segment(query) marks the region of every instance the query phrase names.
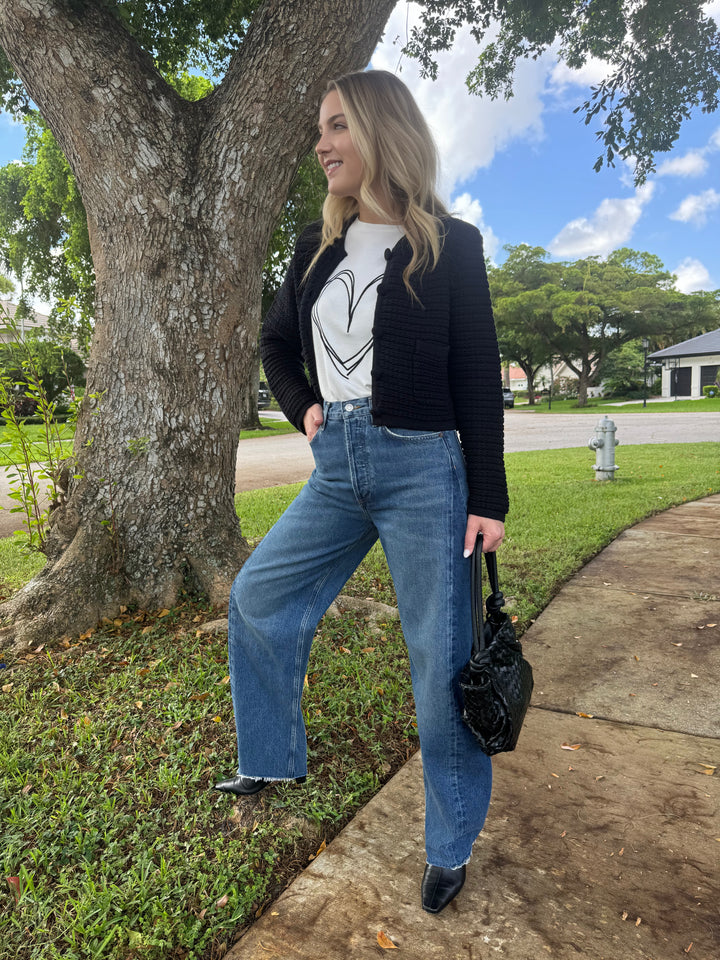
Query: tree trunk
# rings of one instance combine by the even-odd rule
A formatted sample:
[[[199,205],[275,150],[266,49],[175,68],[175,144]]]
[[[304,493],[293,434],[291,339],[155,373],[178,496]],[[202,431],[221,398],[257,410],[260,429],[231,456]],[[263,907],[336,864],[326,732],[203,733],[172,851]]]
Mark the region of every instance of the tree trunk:
[[[527,382],[528,402],[529,406],[535,405],[536,395],[535,396],[534,377],[534,373],[532,367],[530,365],[522,367],[524,373],[525,373]]]
[[[587,394],[592,375],[592,366],[583,358],[580,370],[580,374],[578,380],[578,390],[577,407],[585,407],[587,404]]]
[[[316,0],[295,4],[270,0],[257,13],[221,87],[199,104],[182,101],[159,77],[148,57],[103,5],[55,0],[5,0],[0,9],[0,42],[71,163],[85,203],[96,275],[96,325],[74,451],[75,463],[65,502],[53,511],[46,569],[0,609],[4,621],[0,642],[22,644],[87,629],[126,603],[149,609],[170,606],[186,581],[204,591],[214,604],[225,604],[231,583],[248,552],[234,509],[234,475],[243,388],[255,372],[263,255],[293,174],[311,139],[315,112],[327,77],[365,66],[395,0],[348,0],[341,31],[327,26],[334,5]]]
[[[259,343],[256,341],[250,362],[251,366],[250,374],[247,379],[241,386],[241,426],[243,430],[252,430],[261,429],[258,406],[258,398],[260,379],[259,372],[260,366]]]

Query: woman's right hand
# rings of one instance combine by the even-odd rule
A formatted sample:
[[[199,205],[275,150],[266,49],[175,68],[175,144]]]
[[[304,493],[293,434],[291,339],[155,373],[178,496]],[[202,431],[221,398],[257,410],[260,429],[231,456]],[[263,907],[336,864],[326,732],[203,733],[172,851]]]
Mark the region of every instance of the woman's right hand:
[[[321,405],[316,403],[309,407],[304,415],[303,422],[305,433],[309,443],[312,441],[319,428],[323,425],[323,409]]]

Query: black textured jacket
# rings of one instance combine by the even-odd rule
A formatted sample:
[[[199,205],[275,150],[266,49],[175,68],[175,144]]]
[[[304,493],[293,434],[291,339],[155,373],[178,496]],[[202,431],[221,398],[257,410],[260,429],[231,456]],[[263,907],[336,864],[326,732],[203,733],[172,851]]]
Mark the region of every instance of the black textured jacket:
[[[480,233],[475,227],[450,217],[442,219],[446,233],[437,266],[412,282],[420,303],[410,298],[401,276],[411,257],[411,248],[404,236],[385,256],[388,265],[378,289],[374,325],[371,410],[373,424],[423,430],[458,430],[466,462],[469,488],[468,513],[503,520],[509,506],[503,459],[503,407],[499,356]],[[302,278],[319,244],[319,224],[314,224],[300,235],[286,278],[263,325],[260,350],[267,382],[288,419],[302,432],[304,415],[311,404],[322,402],[313,348],[311,311],[320,291],[345,255],[343,239],[324,251],[305,283]]]

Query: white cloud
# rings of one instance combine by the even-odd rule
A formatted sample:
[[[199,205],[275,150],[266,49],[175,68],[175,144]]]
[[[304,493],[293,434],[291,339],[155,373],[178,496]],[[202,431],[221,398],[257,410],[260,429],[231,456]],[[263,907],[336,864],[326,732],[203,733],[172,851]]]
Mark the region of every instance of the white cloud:
[[[467,29],[459,30],[452,50],[438,55],[438,81],[422,79],[415,61],[403,59],[397,72],[401,48],[411,27],[419,20],[417,5],[403,2],[397,5],[388,22],[384,37],[372,57],[372,67],[396,72],[412,91],[436,138],[441,158],[441,190],[446,197],[451,196],[456,188],[473,177],[477,171],[490,165],[496,153],[518,139],[538,142],[544,134],[541,118],[543,107],[542,97],[547,67],[542,61],[522,61],[518,66],[514,87],[515,96],[507,101],[501,98],[496,101],[470,94],[465,84],[466,77],[477,61],[479,47]]]
[[[572,69],[564,62],[558,61],[550,72],[549,85],[554,92],[561,93],[569,86],[579,86],[586,88],[597,85],[610,74],[611,68],[609,63],[591,56],[586,63],[579,69]]]
[[[703,150],[693,150],[682,156],[667,160],[660,164],[657,170],[657,176],[674,176],[687,177],[700,176],[707,171],[709,164],[707,159],[705,158]]]
[[[613,250],[628,243],[632,235],[634,227],[642,215],[643,209],[653,196],[655,183],[649,182],[637,189],[631,198],[607,198],[602,201],[590,218],[582,217],[571,221],[556,235],[547,248],[557,257],[577,258],[587,256],[606,256]]]
[[[716,22],[720,25],[720,0],[709,0],[711,1],[703,5],[703,12],[707,15],[714,18]]]
[[[455,197],[450,205],[450,210],[455,216],[476,226],[480,231],[483,237],[484,250],[487,257],[494,258],[500,245],[497,237],[490,226],[485,223],[482,207],[479,201],[471,197],[469,193],[465,192]]]
[[[673,271],[676,275],[675,288],[683,293],[689,293],[701,290],[710,290],[714,288],[709,272],[702,262],[694,258],[687,257]]]
[[[692,150],[681,156],[669,159],[660,164],[657,170],[657,176],[677,176],[684,177],[701,176],[707,172],[709,165],[707,154],[720,150],[720,127],[711,136],[707,144],[703,147]]]
[[[711,188],[699,194],[691,194],[684,198],[677,209],[669,215],[670,219],[690,223],[698,227],[703,226],[707,221],[708,213],[720,205],[720,193]]]

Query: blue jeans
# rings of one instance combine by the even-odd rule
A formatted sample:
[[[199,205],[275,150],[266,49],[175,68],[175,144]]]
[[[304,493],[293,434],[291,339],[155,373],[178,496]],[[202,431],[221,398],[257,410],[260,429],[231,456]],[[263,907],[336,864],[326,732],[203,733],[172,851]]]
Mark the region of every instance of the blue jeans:
[[[324,422],[311,444],[316,467],[304,488],[245,563],[232,588],[229,615],[229,652],[231,685],[236,721],[240,775],[277,780],[297,778],[307,773],[306,741],[301,701],[311,643],[319,620],[379,536],[394,583],[404,635],[408,647],[424,773],[426,854],[429,864],[455,869],[469,860],[473,844],[484,823],[491,795],[491,760],[483,754],[461,719],[458,674],[469,658],[472,642],[468,559],[463,558],[467,492],[464,461],[457,437],[453,431],[428,433],[372,425],[368,399],[326,404]]]

